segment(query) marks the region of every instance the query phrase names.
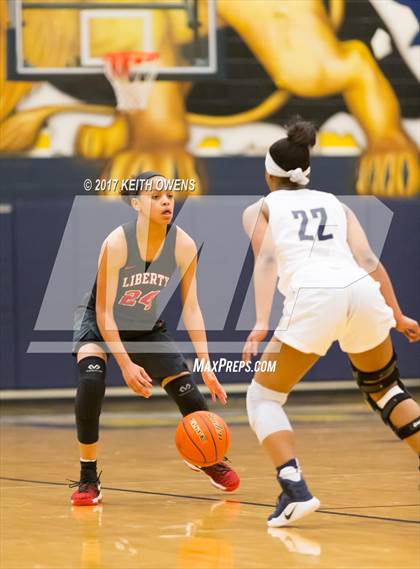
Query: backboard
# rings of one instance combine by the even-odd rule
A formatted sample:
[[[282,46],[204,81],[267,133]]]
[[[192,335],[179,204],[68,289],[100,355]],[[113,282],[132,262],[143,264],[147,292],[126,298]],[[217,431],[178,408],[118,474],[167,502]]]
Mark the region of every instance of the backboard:
[[[8,54],[8,78],[15,80],[47,80],[54,77],[73,75],[94,75],[103,73],[103,56],[109,52],[126,51],[154,51],[160,53],[160,67],[158,79],[189,79],[217,74],[216,2],[212,0],[53,0],[8,0],[8,13],[9,23],[7,44]]]

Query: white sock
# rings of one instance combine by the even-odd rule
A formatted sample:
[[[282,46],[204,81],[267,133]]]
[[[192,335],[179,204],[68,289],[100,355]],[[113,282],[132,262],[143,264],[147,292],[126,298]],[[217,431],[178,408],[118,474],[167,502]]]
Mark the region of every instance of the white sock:
[[[301,480],[301,471],[299,463],[297,459],[293,459],[287,463],[283,467],[278,469],[278,474],[279,478],[281,478],[297,482]],[[293,465],[292,462],[295,462],[296,466]]]

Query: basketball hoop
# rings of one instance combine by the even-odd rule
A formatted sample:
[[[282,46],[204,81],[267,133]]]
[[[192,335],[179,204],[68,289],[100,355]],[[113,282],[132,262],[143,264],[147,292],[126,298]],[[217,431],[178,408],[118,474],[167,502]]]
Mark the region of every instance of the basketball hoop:
[[[114,90],[117,102],[117,109],[126,111],[137,110],[142,110],[147,107],[147,103],[151,88],[157,76],[159,65],[159,54],[155,52],[126,51],[128,52],[117,52],[109,53],[104,56],[104,69],[105,75],[111,84]]]

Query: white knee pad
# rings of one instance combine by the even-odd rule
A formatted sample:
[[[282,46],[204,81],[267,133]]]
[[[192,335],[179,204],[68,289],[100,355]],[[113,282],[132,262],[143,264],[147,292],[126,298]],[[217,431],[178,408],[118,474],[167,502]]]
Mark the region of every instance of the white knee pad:
[[[283,407],[287,400],[288,394],[272,390],[264,387],[253,380],[248,388],[246,401],[248,417],[251,428],[253,429],[260,443],[268,436],[275,432],[287,430],[288,431],[293,431]]]

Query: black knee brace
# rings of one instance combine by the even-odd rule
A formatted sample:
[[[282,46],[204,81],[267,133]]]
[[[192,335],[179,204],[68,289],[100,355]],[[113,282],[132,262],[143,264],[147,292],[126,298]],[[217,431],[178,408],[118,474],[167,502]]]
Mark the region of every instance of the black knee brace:
[[[94,356],[90,356],[83,359],[78,362],[78,366],[80,374],[80,379],[77,391],[75,403],[75,410],[78,438],[79,442],[85,444],[91,444],[97,442],[99,435],[99,418],[101,411],[102,403],[105,391],[105,385],[106,363],[102,358]]]
[[[400,378],[399,371],[396,362],[396,355],[394,353],[389,363],[383,368],[377,371],[371,372],[364,372],[359,370],[351,363],[354,378],[363,394],[365,399],[373,410],[380,413],[382,419],[396,434],[400,439],[404,439],[414,434],[420,430],[420,417],[418,417],[407,424],[398,428],[393,425],[390,420],[390,415],[397,405],[408,399],[412,399],[411,395],[406,389]],[[384,394],[385,402],[381,408],[374,399],[370,396],[370,393],[377,393],[387,388],[391,388],[386,392],[390,394],[388,398]]]
[[[170,397],[174,400],[183,416],[185,416],[193,412],[203,410],[208,410],[208,407],[204,397],[190,375],[185,375],[181,377],[170,381],[164,388]]]

